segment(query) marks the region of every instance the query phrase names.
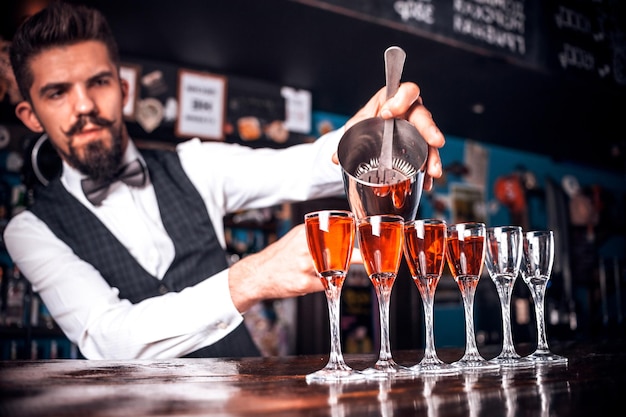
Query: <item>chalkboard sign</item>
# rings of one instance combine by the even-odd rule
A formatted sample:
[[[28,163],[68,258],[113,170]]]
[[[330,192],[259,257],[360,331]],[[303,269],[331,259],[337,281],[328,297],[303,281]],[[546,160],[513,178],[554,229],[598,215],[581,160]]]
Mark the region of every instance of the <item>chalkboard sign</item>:
[[[626,86],[626,17],[624,0],[308,0],[304,2],[425,37],[484,54],[498,56],[508,61],[539,70],[559,73]]]
[[[598,81],[611,85],[626,86],[626,3],[622,0],[575,0],[563,1],[551,0],[545,4],[544,9],[547,19],[548,31],[545,35],[549,45],[546,55],[546,64],[549,69],[579,78]]]
[[[524,65],[535,67],[541,67],[542,44],[538,32],[532,29],[540,24],[540,15],[537,9],[538,1],[490,0],[313,0],[306,3],[326,3],[332,5],[331,9],[354,15],[379,24],[386,25],[457,46],[471,49],[479,53],[500,55]]]

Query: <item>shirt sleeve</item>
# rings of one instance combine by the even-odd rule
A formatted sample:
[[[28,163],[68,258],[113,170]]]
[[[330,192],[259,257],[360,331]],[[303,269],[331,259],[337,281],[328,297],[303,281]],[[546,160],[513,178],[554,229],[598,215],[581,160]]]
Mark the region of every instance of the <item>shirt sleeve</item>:
[[[188,141],[178,146],[178,151],[185,171],[204,199],[214,222],[225,214],[239,210],[268,207],[278,204],[340,195],[344,193],[340,166],[332,162],[332,156],[336,151],[343,129],[339,129],[323,136],[311,143],[305,143],[281,149],[263,148],[255,148],[218,142],[202,142],[196,139]]]
[[[46,225],[29,211],[24,211],[12,219],[5,229],[4,238],[9,255],[40,296],[59,326],[70,340],[77,345],[84,356],[89,359],[136,359],[147,358],[156,359],[182,356],[218,341],[241,324],[243,318],[232,303],[228,286],[228,269],[212,277],[182,291],[148,299],[136,304],[120,298],[117,289],[110,286],[93,266],[77,257],[67,245],[56,237]]]

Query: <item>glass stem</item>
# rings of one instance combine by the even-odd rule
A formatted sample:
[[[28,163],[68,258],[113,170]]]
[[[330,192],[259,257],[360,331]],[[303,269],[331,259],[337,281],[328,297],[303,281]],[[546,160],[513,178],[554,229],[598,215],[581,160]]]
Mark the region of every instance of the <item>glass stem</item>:
[[[381,337],[380,335],[381,343],[379,357],[379,361],[390,361],[392,358],[390,347],[389,332],[389,309],[391,289],[387,289],[384,285],[377,286],[377,293],[380,316],[380,327]]]
[[[433,305],[433,298],[434,294],[429,294],[428,286],[426,286],[425,293],[422,293],[422,299],[424,311],[425,323],[425,343],[424,360],[437,360],[436,349],[435,351],[434,340]]]
[[[502,353],[509,354],[515,354],[514,343],[513,344],[511,324],[510,308],[512,289],[512,283],[504,282],[497,286],[501,307],[503,337],[503,346]]]
[[[475,294],[475,285],[467,285],[463,284],[461,290],[463,299],[466,331],[466,348],[465,357],[472,356],[480,356],[477,348],[474,327],[473,309]]]
[[[537,327],[537,352],[548,352],[549,350],[546,333],[544,304],[546,285],[545,283],[531,283],[530,287],[534,303]]]
[[[341,348],[340,335],[340,299],[341,287],[337,287],[330,282],[325,292],[328,306],[330,329],[330,355],[327,367],[332,368],[337,368],[343,365],[344,361]]]

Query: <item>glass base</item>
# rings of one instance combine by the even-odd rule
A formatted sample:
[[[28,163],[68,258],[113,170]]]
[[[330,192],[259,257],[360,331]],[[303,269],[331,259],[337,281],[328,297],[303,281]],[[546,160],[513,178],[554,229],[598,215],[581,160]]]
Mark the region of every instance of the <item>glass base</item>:
[[[446,364],[436,365],[432,364],[420,365],[418,364],[411,367],[410,369],[414,372],[418,374],[427,374],[434,375],[432,374],[444,375],[448,375],[457,374],[461,373],[461,369],[450,364]]]
[[[365,375],[359,371],[355,370],[343,363],[335,364],[329,363],[326,367],[312,373],[306,375],[307,382],[332,382],[356,381],[365,379]]]
[[[525,358],[538,364],[557,364],[562,365],[568,363],[568,359],[566,357],[555,354],[549,351],[535,351],[535,352],[525,357]]]
[[[394,360],[379,361],[374,366],[367,368],[362,371],[366,378],[371,379],[403,378],[412,378],[416,376],[414,372],[410,368],[397,364]]]
[[[502,358],[497,357],[487,361],[490,363],[496,364],[504,368],[532,368],[537,364],[533,361],[523,357],[515,358],[506,357]]]
[[[504,352],[489,360],[488,362],[500,365],[501,367],[510,368],[529,368],[535,366],[535,362],[525,357],[521,357],[519,354],[515,353],[508,352]]]
[[[459,368],[446,363],[438,359],[424,359],[419,363],[409,368],[414,372],[420,374],[437,374],[444,375],[457,374],[461,372]]]
[[[477,371],[481,372],[486,371],[496,371],[500,369],[500,365],[496,363],[492,363],[486,360],[480,356],[475,356],[467,357],[465,356],[457,361],[451,363],[451,365],[460,369],[463,371]]]

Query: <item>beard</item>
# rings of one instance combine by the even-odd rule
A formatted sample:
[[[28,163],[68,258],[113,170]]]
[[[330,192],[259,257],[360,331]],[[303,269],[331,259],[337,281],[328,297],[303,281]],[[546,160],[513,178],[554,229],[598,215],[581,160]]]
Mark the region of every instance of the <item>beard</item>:
[[[80,157],[76,149],[70,142],[69,153],[65,155],[67,162],[72,166],[88,177],[95,180],[107,180],[114,177],[120,168],[123,156],[122,141],[122,128],[115,129],[113,122],[94,115],[90,115],[82,118],[67,133],[70,138],[73,133],[79,132],[86,123],[85,119],[89,119],[91,123],[105,128],[109,132],[111,139],[111,143],[108,147],[104,139],[99,139],[87,144],[84,148]]]

